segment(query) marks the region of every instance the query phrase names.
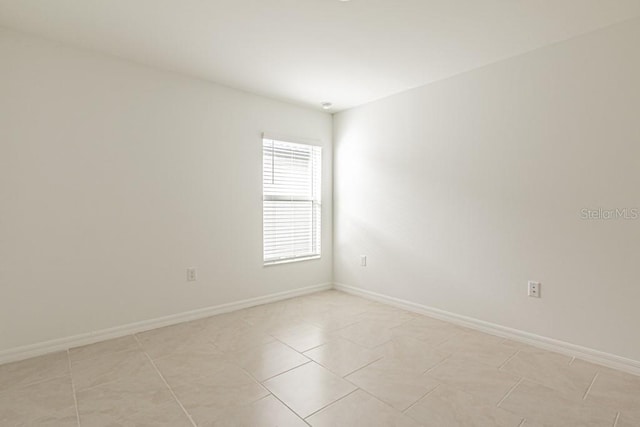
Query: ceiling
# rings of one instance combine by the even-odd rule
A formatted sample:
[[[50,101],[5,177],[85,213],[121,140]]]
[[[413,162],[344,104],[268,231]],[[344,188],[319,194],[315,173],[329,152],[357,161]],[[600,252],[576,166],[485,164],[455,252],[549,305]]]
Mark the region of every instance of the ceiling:
[[[0,25],[162,68],[180,72],[240,89],[316,108],[324,101],[330,101],[338,111],[419,86],[640,15],[640,0],[252,0],[0,0]]]

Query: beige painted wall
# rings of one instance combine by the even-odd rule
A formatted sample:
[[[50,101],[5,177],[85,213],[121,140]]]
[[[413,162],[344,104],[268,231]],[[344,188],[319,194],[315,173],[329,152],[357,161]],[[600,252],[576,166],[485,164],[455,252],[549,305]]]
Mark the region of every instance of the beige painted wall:
[[[334,281],[463,315],[627,357],[640,361],[640,220],[581,220],[582,208],[640,208],[640,19],[630,21],[335,115],[334,120]],[[527,280],[542,281],[542,299],[527,298]],[[359,267],[359,255],[368,255],[368,267]]]
[[[331,157],[331,116],[200,81],[2,30],[0,34],[0,351],[49,340],[331,281]],[[262,264],[261,131],[322,140],[323,148],[323,259],[264,268]],[[198,267],[199,281],[186,283],[186,268]]]

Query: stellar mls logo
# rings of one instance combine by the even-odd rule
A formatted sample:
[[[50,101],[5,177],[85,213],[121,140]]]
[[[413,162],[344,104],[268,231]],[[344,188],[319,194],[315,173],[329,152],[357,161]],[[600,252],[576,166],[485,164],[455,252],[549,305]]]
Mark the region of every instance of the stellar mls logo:
[[[581,219],[586,220],[635,220],[640,219],[640,208],[625,208],[605,209],[601,208],[595,209],[583,208],[581,211]]]

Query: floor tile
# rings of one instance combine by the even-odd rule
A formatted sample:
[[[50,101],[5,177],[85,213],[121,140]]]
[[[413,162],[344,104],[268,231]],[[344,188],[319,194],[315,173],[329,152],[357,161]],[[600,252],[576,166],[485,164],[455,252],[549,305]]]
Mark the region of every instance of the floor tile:
[[[212,424],[212,427],[305,427],[309,426],[305,422],[273,396],[270,395],[249,405],[235,408],[222,414],[219,419]]]
[[[378,303],[364,298],[339,292],[347,297],[342,297],[336,298],[334,297],[321,302],[326,306],[333,310],[340,310],[341,313],[350,314],[359,314],[368,310],[370,310],[378,306]]]
[[[535,422],[557,426],[606,427],[611,427],[616,416],[616,411],[574,400],[567,397],[563,394],[550,388],[535,383],[525,379],[515,388],[499,406],[501,408]]]
[[[539,423],[535,421],[525,420],[521,426],[519,427],[552,427],[551,425]]]
[[[433,346],[436,346],[444,342],[453,336],[460,333],[462,329],[454,325],[435,319],[424,316],[420,316],[391,329],[391,333],[392,337],[407,336],[424,342]]]
[[[300,352],[304,352],[308,350],[324,344],[336,336],[331,332],[305,322],[281,328],[275,331],[270,332],[275,338]]]
[[[139,411],[129,412],[124,413],[116,411],[95,412],[82,417],[82,427],[103,427],[107,426],[120,427],[192,427],[192,423],[177,402],[174,400],[156,405],[152,408]]]
[[[155,359],[166,356],[174,352],[183,351],[194,351],[203,346],[212,346],[206,339],[203,323],[198,321],[193,321],[147,331],[136,335],[139,342],[144,351],[153,359]]]
[[[492,401],[497,404],[505,395],[519,380],[518,376],[499,371],[494,367],[480,363],[471,361],[453,356],[437,366],[428,372],[429,375],[444,383],[448,384],[459,389]]]
[[[315,363],[311,362],[268,380],[264,384],[276,397],[297,413],[300,417],[304,418],[355,390],[356,387]]]
[[[153,411],[160,406],[174,401],[172,394],[158,375],[153,376],[133,377],[112,382],[88,389],[76,392],[80,420],[82,425],[100,425],[107,420],[121,420],[126,419],[136,413]]]
[[[195,379],[187,383],[180,384],[172,388],[178,399],[198,425],[208,425],[219,419],[227,411],[234,407],[246,406],[268,395],[268,391],[253,379],[243,370],[234,366],[230,366],[211,375]]]
[[[103,384],[120,379],[124,379],[138,375],[155,375],[155,371],[145,354],[138,350],[131,350],[112,353],[108,352],[89,359],[82,359],[71,364],[72,376],[76,390],[81,390]]]
[[[99,356],[103,356],[108,353],[114,353],[124,351],[139,350],[140,348],[137,341],[134,336],[130,335],[122,337],[104,341],[88,345],[72,348],[69,351],[69,355],[72,363],[75,362],[92,358]]]
[[[255,347],[248,351],[241,352],[230,355],[228,360],[240,366],[248,372],[259,381],[263,381],[274,376],[303,364],[309,362],[309,359],[282,343],[275,341],[270,343]]]
[[[406,368],[402,362],[396,359],[389,359],[385,358],[361,369],[346,377],[346,379],[391,406],[401,411],[406,409],[421,398],[427,393],[437,387],[439,383],[434,379],[410,369]]]
[[[381,358],[383,354],[379,351],[371,350],[353,343],[345,339],[339,338],[304,353],[304,355],[310,358],[339,376],[344,376]]]
[[[487,364],[497,368],[501,366],[519,350],[515,347],[502,343],[503,339],[488,334],[464,332],[453,336],[436,348],[444,353],[455,354],[460,357],[466,358]]]
[[[303,334],[283,336],[278,337],[277,339],[298,351],[302,353],[326,343],[337,337],[334,333],[324,330],[318,330],[320,331],[311,332]]]
[[[222,329],[227,327],[227,325],[234,324],[238,322],[241,322],[244,316],[242,311],[234,311],[232,312],[224,313],[217,315],[201,319],[197,321],[204,329],[209,331]]]
[[[300,321],[303,312],[302,303],[297,304],[293,304],[283,301],[275,303],[268,304],[250,308],[243,311],[243,319],[248,325],[260,327],[273,327],[286,322],[295,322]]]
[[[341,337],[349,340],[359,345],[370,348],[379,346],[391,340],[392,338],[391,330],[386,323],[379,321],[364,320],[351,325],[336,331],[336,334]]]
[[[414,319],[420,316],[413,313],[387,306],[383,306],[381,307],[367,310],[358,315],[358,318],[363,321],[385,324],[387,328],[391,328],[396,327]]]
[[[607,369],[599,372],[593,384],[586,397],[586,402],[593,404],[601,405],[619,411],[627,417],[633,419],[640,420],[640,377]]]
[[[326,331],[335,331],[346,327],[356,323],[362,319],[358,318],[357,314],[346,314],[339,310],[333,310],[329,312],[310,316],[305,316],[305,321]]]
[[[207,349],[201,349],[197,351],[182,350],[161,358],[154,361],[155,365],[167,382],[172,386],[184,383],[188,383],[204,376],[208,376],[233,366],[220,351],[213,347]]]
[[[391,358],[401,362],[406,369],[411,369],[417,372],[422,373],[439,363],[449,356],[446,352],[442,352],[437,350],[432,346],[424,342],[408,336],[399,336],[386,343],[381,346],[375,348],[380,350],[385,358]]]
[[[177,394],[200,426],[301,427],[311,422],[315,425],[422,426],[510,426],[524,418],[521,427],[612,426],[617,415],[617,427],[640,427],[640,377],[476,331],[333,290],[210,317],[72,349],[24,361],[0,365],[0,425],[21,425],[78,426],[72,391],[75,387],[82,426],[192,426],[191,418],[176,399]],[[317,360],[311,362],[303,352]]]
[[[590,362],[577,358],[573,358],[569,365],[571,366],[578,367],[583,370],[588,370],[594,373],[599,372],[607,372],[615,374],[625,374],[621,371],[619,371],[594,363]]]
[[[5,391],[11,388],[27,385],[58,377],[69,375],[69,363],[67,353],[68,352],[64,351],[6,364],[0,366],[0,390]]]
[[[640,426],[640,418],[632,418],[627,416],[626,414],[622,413],[619,417],[615,426],[616,427],[636,427]]]
[[[224,328],[217,330],[207,331],[207,340],[216,346],[221,352],[230,353],[246,351],[253,347],[275,341],[275,338],[263,332],[257,327],[253,327],[242,322],[227,324]]]
[[[279,332],[298,326],[306,325],[312,327],[314,326],[303,321],[300,315],[297,315],[292,317],[289,316],[285,317],[275,317],[256,320],[250,321],[252,322],[245,321],[248,325],[256,331],[262,332],[268,335],[274,335]]]
[[[578,400],[582,400],[595,375],[593,368],[579,365],[570,366],[571,357],[548,351],[531,347],[523,348],[503,366],[500,370],[529,379],[563,393],[568,397]]]
[[[312,427],[420,427],[418,424],[400,412],[386,405],[365,392],[359,390],[353,393],[309,417],[307,421]]]
[[[437,388],[409,409],[406,414],[416,420],[425,427],[518,427],[521,423],[523,418],[496,407],[496,403],[444,385]]]
[[[0,393],[0,425],[5,426],[24,425],[77,426],[77,419],[71,381],[70,377],[59,377],[34,384],[16,388]]]

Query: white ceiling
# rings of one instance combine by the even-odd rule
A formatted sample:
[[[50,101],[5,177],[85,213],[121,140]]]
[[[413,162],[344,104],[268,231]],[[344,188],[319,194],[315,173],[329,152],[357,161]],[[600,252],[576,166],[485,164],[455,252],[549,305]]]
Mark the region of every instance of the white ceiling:
[[[318,108],[321,101],[331,101],[337,111],[431,82],[640,15],[640,0],[353,0],[346,2],[335,0],[0,0],[0,25],[32,33],[151,65],[184,73],[241,89]]]

